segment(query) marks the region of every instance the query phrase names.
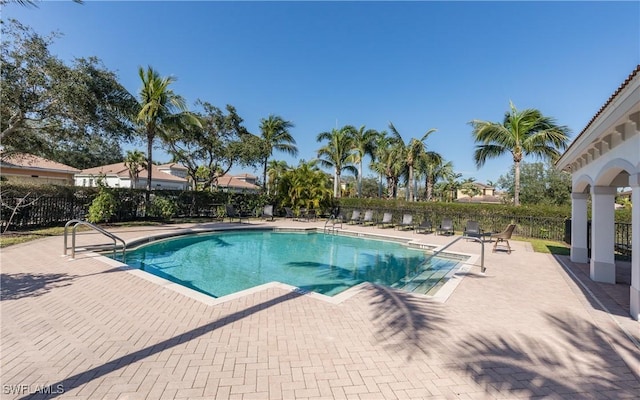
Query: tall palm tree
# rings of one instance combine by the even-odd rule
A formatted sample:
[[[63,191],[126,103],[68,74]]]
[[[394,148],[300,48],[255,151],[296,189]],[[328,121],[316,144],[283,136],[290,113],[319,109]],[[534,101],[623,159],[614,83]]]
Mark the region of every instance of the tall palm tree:
[[[357,179],[357,193],[358,197],[362,197],[362,173],[363,159],[365,155],[374,156],[376,140],[379,134],[376,130],[370,129],[366,129],[364,125],[357,129],[354,127],[349,127],[354,147],[354,161],[357,165],[358,170]]]
[[[290,133],[289,129],[294,127],[294,123],[284,120],[281,116],[270,115],[265,119],[261,119],[260,129],[262,134],[263,145],[265,146],[264,151],[264,157],[262,161],[263,167],[263,185],[267,187],[266,183],[267,175],[267,163],[274,150],[282,151],[296,157],[298,150],[296,146],[296,141]]]
[[[334,172],[334,197],[340,197],[340,177],[343,170],[349,171],[357,175],[357,170],[354,166],[355,157],[352,151],[354,147],[349,127],[344,127],[340,129],[333,129],[329,132],[323,132],[317,135],[317,141],[320,142],[327,140],[327,144],[318,149],[317,154],[320,165],[333,168]]]
[[[147,166],[144,153],[138,150],[133,151],[127,151],[125,158],[124,163],[128,170],[131,184],[129,185],[132,189],[136,187],[138,182],[141,167],[143,169],[147,168]]]
[[[567,126],[559,126],[553,118],[545,116],[537,109],[526,109],[519,112],[511,101],[510,110],[506,112],[502,123],[477,120],[473,120],[468,123],[474,128],[472,134],[476,142],[482,143],[477,145],[474,155],[477,168],[482,167],[488,158],[496,158],[510,152],[514,163],[515,176],[514,181],[514,205],[519,206],[520,176],[520,164],[524,156],[531,155],[545,159],[556,160],[560,155],[560,151],[567,148],[570,130]]]
[[[417,159],[426,152],[426,146],[425,141],[431,133],[435,132],[437,129],[429,129],[420,139],[412,138],[407,144],[402,138],[402,137],[391,121],[389,124],[389,129],[398,142],[404,145],[405,162],[408,169],[408,176],[407,180],[409,189],[409,201],[414,201],[414,190],[413,185],[414,167]]]
[[[149,202],[152,181],[152,160],[153,142],[157,134],[164,134],[168,126],[174,126],[180,123],[182,116],[180,113],[185,113],[187,109],[185,101],[182,97],[174,93],[169,87],[176,79],[172,77],[161,77],[152,67],[148,66],[146,70],[142,67],[139,68],[139,74],[142,84],[139,95],[139,110],[136,120],[143,125],[147,141],[147,158],[146,162],[149,167],[147,170],[146,201]]]

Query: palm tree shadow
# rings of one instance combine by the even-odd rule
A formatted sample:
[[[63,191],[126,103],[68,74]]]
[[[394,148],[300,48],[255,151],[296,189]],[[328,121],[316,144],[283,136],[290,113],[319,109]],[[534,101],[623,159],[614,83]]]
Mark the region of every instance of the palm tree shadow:
[[[370,306],[374,313],[373,322],[377,329],[375,333],[377,340],[391,350],[397,352],[405,351],[408,361],[417,350],[425,354],[429,354],[429,349],[426,345],[433,336],[434,332],[442,329],[442,325],[445,321],[441,304],[435,302],[426,297],[413,294],[374,284],[365,285],[365,290],[369,291],[371,295]]]
[[[55,288],[66,286],[70,285],[72,281],[79,276],[62,273],[50,274],[31,274],[27,273],[7,274],[4,273],[0,275],[0,300],[15,300],[27,297],[35,297],[43,295]]]
[[[547,321],[552,325],[553,333],[545,339],[540,341],[539,336],[517,335],[506,335],[490,336],[478,334],[457,343],[458,348],[456,358],[470,376],[490,394],[499,391],[503,394],[522,396],[584,396],[588,397],[606,392],[619,391],[612,395],[633,398],[633,392],[640,387],[640,383],[609,343],[611,339],[597,326],[587,320],[581,319],[569,314],[558,316],[546,314]],[[627,376],[623,380],[635,382],[634,390],[626,383],[620,384],[622,374]],[[630,344],[619,343],[625,347]]]
[[[151,357],[167,349],[185,344],[196,338],[206,335],[216,330],[259,312],[275,306],[281,303],[292,300],[305,294],[294,291],[291,291],[262,302],[223,316],[204,325],[192,329],[157,343],[148,346],[102,364],[63,379],[48,386],[47,390],[52,392],[33,395],[27,395],[20,398],[23,400],[35,398],[50,399],[54,398],[113,372],[144,359]],[[56,391],[58,387],[64,387],[64,392]]]

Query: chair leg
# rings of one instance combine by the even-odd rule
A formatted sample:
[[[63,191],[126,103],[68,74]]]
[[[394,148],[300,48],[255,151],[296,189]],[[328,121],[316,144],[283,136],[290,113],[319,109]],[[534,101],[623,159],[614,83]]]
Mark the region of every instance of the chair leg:
[[[512,253],[511,252],[511,248],[510,247],[509,241],[505,239],[506,245],[507,243],[508,250],[508,254]]]
[[[493,247],[492,252],[496,252],[498,243],[499,243],[500,239],[496,239],[496,240]]]

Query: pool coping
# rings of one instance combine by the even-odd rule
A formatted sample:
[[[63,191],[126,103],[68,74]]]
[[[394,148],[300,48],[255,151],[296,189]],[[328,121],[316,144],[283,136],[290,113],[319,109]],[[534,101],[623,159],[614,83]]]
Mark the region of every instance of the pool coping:
[[[290,291],[331,304],[339,304],[353,297],[371,282],[363,282],[333,296],[329,296],[299,288],[282,282],[274,281],[259,285],[224,296],[215,297],[179,284],[95,252],[90,252],[90,256],[113,267],[127,272],[140,278],[210,306],[220,304],[275,287]],[[308,232],[327,233],[321,228],[316,227],[300,228],[294,227],[230,226],[211,228],[190,228],[183,231],[146,236],[132,239],[126,243],[126,249],[133,248],[157,241],[186,235],[211,233],[225,231],[237,231],[256,230],[286,232]],[[460,252],[450,252],[442,253],[446,259],[449,254],[460,263],[459,267],[454,269],[445,275],[447,281],[432,295],[409,292],[413,295],[423,296],[439,303],[445,303],[472,268],[477,265],[479,255]],[[423,242],[418,240],[397,236],[338,230],[333,230],[332,233],[347,236],[391,241],[403,244],[410,248],[435,252],[444,247]]]

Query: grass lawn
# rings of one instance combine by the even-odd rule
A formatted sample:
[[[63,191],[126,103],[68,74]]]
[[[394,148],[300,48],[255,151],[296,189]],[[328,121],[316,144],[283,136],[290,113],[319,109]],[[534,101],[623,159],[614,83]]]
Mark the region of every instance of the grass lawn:
[[[555,241],[542,239],[522,238],[519,237],[517,240],[526,241],[532,244],[532,246],[535,252],[555,254],[556,255],[570,255],[570,247],[566,243],[562,242]]]
[[[45,228],[26,231],[10,231],[0,234],[0,248],[4,248],[13,245],[27,242],[45,237],[63,235],[64,231],[64,227],[53,227],[49,228]],[[146,221],[141,221],[139,222],[131,222],[110,224],[109,226],[116,227],[147,226],[160,225],[163,223]],[[77,231],[88,231],[90,228],[83,226],[78,226]]]

